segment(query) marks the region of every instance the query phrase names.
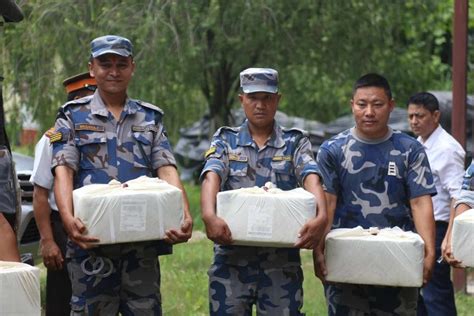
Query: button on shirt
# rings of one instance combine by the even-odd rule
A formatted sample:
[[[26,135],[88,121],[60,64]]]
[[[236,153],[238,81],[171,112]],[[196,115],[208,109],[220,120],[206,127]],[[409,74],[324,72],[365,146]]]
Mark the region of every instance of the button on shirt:
[[[464,171],[465,152],[461,145],[449,134],[439,125],[428,138],[424,143],[421,137],[416,138],[425,148],[433,175],[435,186],[438,194],[432,197],[433,202],[434,214],[435,220],[449,222],[451,201],[458,197],[461,188]]]

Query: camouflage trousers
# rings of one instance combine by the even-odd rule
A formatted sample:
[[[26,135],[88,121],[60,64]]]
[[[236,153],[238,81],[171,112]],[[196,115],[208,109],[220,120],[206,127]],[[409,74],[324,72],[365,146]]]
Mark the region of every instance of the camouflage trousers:
[[[416,315],[418,295],[419,288],[413,287],[399,287],[377,286],[352,284],[333,283],[324,285],[326,299],[328,306],[328,315],[333,316],[361,316],[398,315],[402,316],[409,315]]]
[[[156,250],[152,247],[145,247],[139,243],[132,244],[119,244],[99,247],[98,250],[87,251],[87,255],[68,257],[68,269],[72,285],[71,310],[71,315],[116,315],[120,312],[122,316],[129,315],[161,315],[160,268]]]
[[[285,267],[269,268],[256,264],[251,264],[244,266],[231,265],[224,263],[213,263],[208,271],[209,281],[209,285],[210,315],[238,315],[240,316],[252,314],[252,305],[256,304],[257,315],[305,315],[300,312],[303,304],[303,273],[300,265],[294,265]]]

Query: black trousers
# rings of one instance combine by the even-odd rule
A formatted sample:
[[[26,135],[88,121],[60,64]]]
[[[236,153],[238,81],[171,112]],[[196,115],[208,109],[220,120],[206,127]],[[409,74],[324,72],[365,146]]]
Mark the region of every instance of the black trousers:
[[[64,261],[62,270],[56,270],[56,271],[48,269],[47,273],[46,288],[46,316],[62,316],[70,314],[71,284],[67,270],[66,261]],[[67,236],[62,224],[58,211],[51,211],[51,223],[53,235],[55,241],[59,247],[64,258],[66,249]]]

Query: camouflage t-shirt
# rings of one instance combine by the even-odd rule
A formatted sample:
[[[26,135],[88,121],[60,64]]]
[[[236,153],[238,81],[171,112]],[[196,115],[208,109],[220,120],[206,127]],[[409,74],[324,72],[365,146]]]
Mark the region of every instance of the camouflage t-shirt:
[[[397,226],[405,230],[415,230],[409,203],[410,199],[425,195],[436,195],[432,174],[426,154],[421,144],[411,137],[398,131],[390,131],[386,138],[376,142],[363,141],[355,135],[353,129],[349,129],[324,142],[318,153],[317,159],[323,178],[326,191],[337,196],[337,203],[332,228],[352,228],[359,225],[365,228],[374,227],[392,227]]]
[[[302,131],[295,129],[284,129],[275,123],[273,132],[263,149],[258,147],[251,137],[246,120],[240,127],[232,128],[228,127],[222,127],[214,134],[210,148],[206,155],[206,162],[201,174],[201,180],[206,172],[211,171],[217,173],[221,180],[221,191],[237,189],[245,187],[264,186],[266,182],[271,182],[284,190],[290,190],[302,185],[305,177],[312,173],[319,174],[319,169],[313,157],[309,140]],[[214,261],[219,262],[240,265],[246,265],[252,262],[261,262],[272,261],[273,265],[278,266],[299,264],[299,250],[292,248],[284,248],[229,246],[216,245]]]
[[[463,178],[462,190],[467,190],[474,191],[474,159],[466,170],[465,174]]]

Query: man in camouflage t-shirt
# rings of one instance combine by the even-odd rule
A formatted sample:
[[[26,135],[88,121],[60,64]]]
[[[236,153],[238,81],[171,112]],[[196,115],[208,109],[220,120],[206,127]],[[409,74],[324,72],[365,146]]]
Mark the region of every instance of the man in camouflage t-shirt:
[[[355,127],[345,131],[324,142],[319,151],[317,161],[322,173],[325,188],[328,213],[328,228],[352,228],[360,225],[364,228],[377,227],[381,228],[397,226],[406,231],[416,230],[425,242],[424,283],[428,281],[434,262],[434,235],[435,229],[431,196],[436,193],[428,160],[422,145],[413,138],[398,131],[392,130],[388,125],[390,113],[395,105],[387,80],[378,74],[368,74],[358,79],[354,86],[351,107],[355,122]],[[418,292],[418,288],[407,288],[349,284],[345,283],[324,283],[329,315],[376,314],[391,314],[414,315],[416,311]],[[314,252],[316,275],[324,282],[325,268],[322,242]]]

